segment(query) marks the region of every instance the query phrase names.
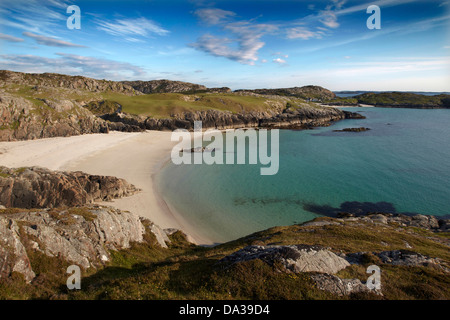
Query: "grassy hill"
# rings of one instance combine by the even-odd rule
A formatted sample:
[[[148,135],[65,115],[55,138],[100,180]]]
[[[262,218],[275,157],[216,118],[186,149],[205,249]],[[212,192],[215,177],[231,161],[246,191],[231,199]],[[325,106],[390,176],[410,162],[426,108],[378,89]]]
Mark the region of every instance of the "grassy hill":
[[[87,106],[92,102],[107,101],[120,104],[123,112],[138,115],[150,116],[156,118],[168,118],[177,113],[211,110],[229,111],[233,113],[249,112],[282,111],[290,101],[290,106],[298,107],[307,106],[320,107],[315,104],[296,97],[254,95],[241,93],[237,94],[224,92],[210,92],[203,90],[196,92],[191,91],[182,93],[170,92],[144,94],[128,86],[128,82],[119,83],[110,81],[51,74],[38,75],[4,72],[0,74],[0,93],[3,92],[26,99],[34,104],[38,110],[42,107],[44,99],[57,101],[68,100],[73,102],[80,106]],[[193,84],[186,84],[186,88],[174,87],[178,89],[190,89]],[[181,83],[174,81],[175,85]],[[70,81],[74,81],[73,85]]]

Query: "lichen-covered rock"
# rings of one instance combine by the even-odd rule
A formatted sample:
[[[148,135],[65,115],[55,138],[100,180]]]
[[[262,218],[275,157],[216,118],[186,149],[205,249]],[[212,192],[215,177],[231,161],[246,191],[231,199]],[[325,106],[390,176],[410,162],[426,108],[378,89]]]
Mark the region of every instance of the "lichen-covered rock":
[[[97,201],[102,201],[132,195],[139,190],[124,180],[115,177],[107,176],[91,175],[81,172],[60,172],[38,167],[33,167],[16,169],[12,169],[0,166],[0,171],[2,174],[0,177],[0,203],[6,207],[27,208],[50,208],[64,206],[78,206]]]
[[[205,91],[208,89],[205,86],[191,83],[179,81],[163,80],[153,80],[149,81],[122,81],[121,83],[125,85],[133,88],[138,91],[146,94],[157,93],[177,93],[186,92]]]
[[[161,229],[149,221],[129,212],[103,206],[92,206],[88,207],[74,208],[62,210],[49,209],[0,214],[0,276],[8,276],[14,271],[24,274],[26,279],[30,280],[35,276],[30,265],[26,250],[36,250],[50,257],[56,257],[85,268],[100,266],[110,260],[110,250],[117,250],[129,248],[133,242],[144,242],[144,233],[149,232],[155,233],[158,243],[162,246],[167,247],[166,243],[170,242],[167,236],[163,239],[154,231]]]
[[[337,96],[333,92],[322,87],[318,86],[308,85],[310,86],[296,87],[289,88],[267,89],[241,90],[236,91],[245,94],[251,93],[266,95],[272,95],[293,96],[305,99],[311,99],[319,101],[333,99]]]
[[[281,263],[285,270],[296,273],[303,272],[316,272],[334,274],[350,265],[347,261],[328,250],[319,246],[301,245],[291,245],[287,246],[248,246],[220,260],[225,263],[235,263],[257,259],[260,259],[268,264],[272,265],[276,262]]]
[[[326,291],[336,295],[341,296],[349,295],[353,293],[370,292],[367,286],[358,279],[342,279],[334,275],[328,274],[315,274],[311,275],[311,279],[316,283],[318,289]],[[379,294],[379,291],[372,291]]]
[[[61,137],[92,133],[107,133],[109,130],[107,123],[103,120],[94,116],[90,111],[84,108],[77,102],[66,100],[48,99],[36,100],[32,101],[0,90],[0,141],[7,141],[26,140],[53,137]]]
[[[30,281],[36,276],[32,269],[30,263],[26,250],[20,239],[19,232],[19,227],[16,222],[12,219],[0,216],[0,278],[3,277],[8,276],[13,272],[17,272],[23,274],[25,280]]]
[[[430,265],[441,266],[442,261],[439,259],[426,256],[419,253],[408,250],[393,250],[391,251],[385,251],[375,254],[380,258],[383,263],[395,265],[414,266],[426,266]]]
[[[93,92],[101,92],[108,91],[131,95],[142,94],[125,84],[120,82],[104,80],[99,80],[81,76],[74,76],[52,73],[45,73],[39,74],[16,72],[5,70],[0,70],[0,86],[7,84],[25,84],[33,86],[50,87],[87,90]]]

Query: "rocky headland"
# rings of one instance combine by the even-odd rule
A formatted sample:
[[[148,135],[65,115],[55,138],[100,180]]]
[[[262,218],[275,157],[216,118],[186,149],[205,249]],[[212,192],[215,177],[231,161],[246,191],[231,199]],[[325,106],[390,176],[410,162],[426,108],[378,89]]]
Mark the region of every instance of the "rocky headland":
[[[192,129],[194,121],[203,121],[203,128],[229,129],[246,127],[300,129],[328,125],[332,122],[348,118],[359,118],[356,114],[321,106],[313,102],[334,97],[332,91],[316,86],[309,86],[298,88],[250,90],[240,90],[233,92],[228,88],[208,88],[204,86],[185,82],[164,80],[140,81],[115,81],[99,80],[78,76],[70,76],[50,73],[38,74],[30,74],[1,70],[0,75],[0,141],[10,141],[69,136],[93,133],[107,133],[111,130],[130,132],[137,132],[145,130],[173,130],[179,128]],[[156,116],[151,111],[142,113],[125,112],[129,108],[136,110],[158,110],[168,108],[175,111]],[[137,104],[131,97],[143,97],[162,94],[153,100],[142,100]],[[205,105],[212,106],[205,110]]]

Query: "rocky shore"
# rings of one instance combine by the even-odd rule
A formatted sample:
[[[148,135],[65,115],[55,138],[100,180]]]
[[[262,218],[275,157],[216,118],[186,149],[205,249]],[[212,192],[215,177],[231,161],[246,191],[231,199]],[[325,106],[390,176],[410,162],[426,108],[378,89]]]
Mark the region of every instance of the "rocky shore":
[[[320,126],[329,126],[332,122],[347,119],[364,119],[361,115],[333,108],[305,108],[300,109],[284,110],[280,113],[268,112],[237,113],[213,110],[193,112],[189,112],[175,115],[169,119],[156,119],[151,117],[139,116],[122,113],[115,113],[103,115],[102,118],[110,123],[124,124],[130,128],[145,130],[169,130],[182,129],[193,130],[194,126],[194,121],[202,121],[202,125],[203,129],[216,129],[221,130],[239,128],[259,128],[282,129],[305,129]]]
[[[125,180],[114,177],[107,176],[91,175],[81,172],[60,172],[38,167],[33,167],[12,169],[0,166],[0,204],[8,208],[51,208],[67,206],[80,206],[98,201],[105,201],[117,198],[129,196],[139,191],[136,187],[130,184]]]

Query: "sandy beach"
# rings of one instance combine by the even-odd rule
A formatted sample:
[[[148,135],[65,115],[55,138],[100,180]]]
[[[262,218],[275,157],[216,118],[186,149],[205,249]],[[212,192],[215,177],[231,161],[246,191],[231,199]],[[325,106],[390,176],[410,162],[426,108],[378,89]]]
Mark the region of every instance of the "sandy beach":
[[[170,159],[171,148],[178,142],[171,142],[171,132],[148,131],[141,133],[132,133],[112,132],[108,134],[95,134],[67,137],[60,137],[28,141],[0,142],[0,165],[13,168],[28,166],[40,166],[55,170],[82,171],[90,174],[107,175],[123,178],[143,190],[133,196],[102,203],[101,204],[113,206],[120,209],[129,211],[149,219],[161,227],[181,229],[193,239],[196,243],[206,245],[213,244],[211,240],[202,236],[186,221],[177,213],[171,211],[156,189],[154,183],[154,176]]]

